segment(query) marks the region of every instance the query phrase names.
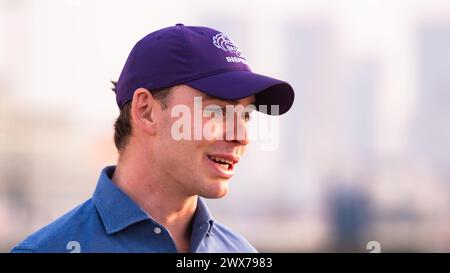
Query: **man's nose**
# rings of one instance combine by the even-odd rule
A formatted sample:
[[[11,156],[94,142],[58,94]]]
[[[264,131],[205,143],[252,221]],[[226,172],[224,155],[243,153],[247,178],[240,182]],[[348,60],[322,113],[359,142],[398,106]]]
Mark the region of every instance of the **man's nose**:
[[[243,146],[249,144],[250,140],[249,141],[248,126],[248,122],[243,118],[239,115],[235,113],[234,117],[232,118],[228,118],[226,121],[226,127],[225,129],[226,135],[224,139],[228,141],[230,141],[238,143]]]

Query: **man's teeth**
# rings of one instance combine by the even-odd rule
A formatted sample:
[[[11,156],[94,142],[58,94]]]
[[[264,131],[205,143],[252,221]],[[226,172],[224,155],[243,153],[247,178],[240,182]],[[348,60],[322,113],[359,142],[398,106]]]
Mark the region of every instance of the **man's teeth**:
[[[230,169],[229,168],[229,165],[227,164],[216,163],[220,166],[220,167],[226,170]]]
[[[217,157],[210,156],[210,158],[214,160],[215,161],[220,162],[219,164],[221,163],[230,164],[230,165],[234,163],[232,162],[234,161],[226,159]]]

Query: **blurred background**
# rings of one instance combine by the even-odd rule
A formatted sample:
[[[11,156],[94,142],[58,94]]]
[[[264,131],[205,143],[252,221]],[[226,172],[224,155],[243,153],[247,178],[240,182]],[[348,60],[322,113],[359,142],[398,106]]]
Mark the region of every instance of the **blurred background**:
[[[0,0],[0,251],[8,251],[14,244],[91,196],[101,169],[116,162],[117,155],[113,142],[113,122],[119,113],[109,81],[117,79],[130,50],[139,39],[152,31],[179,23],[210,26],[226,33],[238,44],[255,72],[285,79],[293,85],[296,92],[296,101],[290,112],[280,118],[279,149],[266,152],[251,144],[230,185],[230,193],[225,199],[208,201],[215,218],[244,235],[260,251],[283,252],[370,252],[366,248],[368,241],[378,241],[382,252],[397,251],[450,252],[450,0],[397,0],[191,1],[31,0]]]

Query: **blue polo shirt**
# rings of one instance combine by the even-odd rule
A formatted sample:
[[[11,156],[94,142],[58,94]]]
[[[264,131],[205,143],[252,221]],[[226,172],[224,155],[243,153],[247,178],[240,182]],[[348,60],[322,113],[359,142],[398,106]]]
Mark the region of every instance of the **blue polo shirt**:
[[[177,252],[176,246],[168,230],[163,226],[155,221],[114,184],[110,179],[115,170],[115,166],[109,166],[102,170],[93,197],[45,227],[36,232],[14,247],[10,252],[150,252]],[[197,208],[193,218],[191,239],[190,252],[257,252],[246,239],[213,219],[205,203],[202,198],[198,198]]]

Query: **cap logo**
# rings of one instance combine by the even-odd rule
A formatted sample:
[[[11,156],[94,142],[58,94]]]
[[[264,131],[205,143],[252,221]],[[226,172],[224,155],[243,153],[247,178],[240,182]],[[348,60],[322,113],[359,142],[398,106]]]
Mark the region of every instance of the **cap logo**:
[[[217,33],[213,38],[213,44],[218,48],[226,52],[229,52],[237,55],[237,57],[226,57],[227,62],[240,63],[248,64],[243,54],[239,49],[235,43],[234,44],[233,40],[226,35],[222,33]]]

